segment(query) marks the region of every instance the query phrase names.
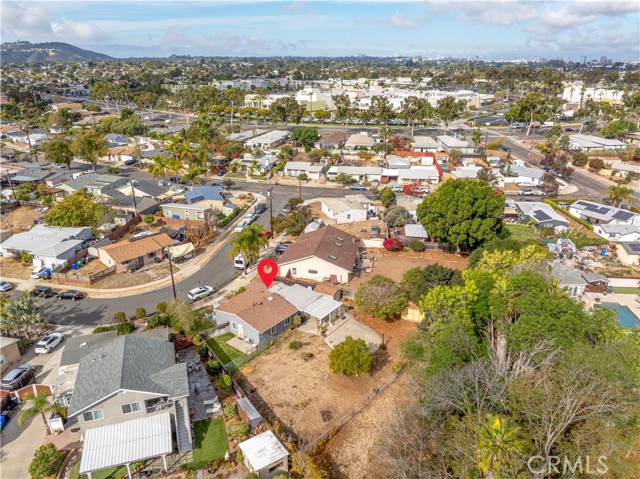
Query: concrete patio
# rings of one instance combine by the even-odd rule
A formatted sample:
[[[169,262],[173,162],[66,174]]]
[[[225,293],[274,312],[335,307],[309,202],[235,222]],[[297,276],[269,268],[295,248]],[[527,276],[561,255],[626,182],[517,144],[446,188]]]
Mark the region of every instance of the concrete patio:
[[[188,377],[190,393],[188,400],[188,404],[192,422],[210,418],[222,413],[220,402],[210,381],[209,377],[200,361],[200,357],[195,347],[190,347],[177,352],[179,361],[187,364]]]
[[[252,342],[249,342],[238,337],[235,336],[227,342],[228,345],[238,350],[244,354],[247,355],[253,353],[257,348],[259,346]]]
[[[322,336],[327,345],[331,348],[343,341],[349,336],[358,339],[363,339],[372,353],[378,350],[382,341],[381,337],[372,329],[349,316],[344,316],[328,324],[324,335],[321,334],[314,319],[308,319],[298,328],[301,332],[318,335]]]

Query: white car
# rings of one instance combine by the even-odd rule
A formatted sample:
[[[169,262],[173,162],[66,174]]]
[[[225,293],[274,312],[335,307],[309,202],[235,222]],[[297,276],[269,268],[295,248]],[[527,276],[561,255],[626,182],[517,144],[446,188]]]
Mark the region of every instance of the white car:
[[[0,292],[4,292],[9,291],[14,288],[14,285],[8,282],[4,281],[0,281]]]
[[[389,189],[394,192],[399,193],[403,192],[403,190],[402,186],[396,185],[392,185],[394,186],[389,186]]]
[[[64,336],[59,333],[52,333],[41,340],[36,344],[35,353],[40,354],[47,354],[51,352],[58,345],[64,341]]]
[[[247,224],[244,220],[238,224],[234,229],[234,232],[241,232]]]
[[[31,276],[32,279],[38,279],[46,275],[48,268],[42,267],[37,267],[32,271]]]
[[[215,292],[214,288],[210,286],[200,286],[193,289],[188,292],[187,296],[193,301],[195,301],[209,296]]]

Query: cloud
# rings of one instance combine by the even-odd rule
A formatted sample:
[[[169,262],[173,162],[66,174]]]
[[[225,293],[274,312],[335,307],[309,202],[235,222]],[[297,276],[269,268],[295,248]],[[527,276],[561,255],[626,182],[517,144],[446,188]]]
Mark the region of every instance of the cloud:
[[[506,26],[534,18],[539,14],[535,3],[525,0],[496,0],[487,2],[464,0],[428,0],[422,4],[429,7],[431,12],[443,14],[453,11],[457,11],[462,19],[469,22],[479,22],[496,25]]]
[[[427,16],[423,15],[411,16],[397,12],[387,19],[388,23],[396,28],[405,29],[417,28],[420,22],[423,22],[427,20]]]
[[[281,7],[281,10],[286,13],[293,15],[303,15],[307,16],[312,15],[317,15],[317,13],[312,6],[310,1],[306,0],[304,1],[296,0]]]
[[[41,4],[30,2],[2,2],[1,32],[3,36],[22,39],[46,41],[57,40],[73,42],[79,42],[100,43],[109,39],[110,35],[105,32],[92,22],[77,22],[64,18],[52,22],[53,15]]]

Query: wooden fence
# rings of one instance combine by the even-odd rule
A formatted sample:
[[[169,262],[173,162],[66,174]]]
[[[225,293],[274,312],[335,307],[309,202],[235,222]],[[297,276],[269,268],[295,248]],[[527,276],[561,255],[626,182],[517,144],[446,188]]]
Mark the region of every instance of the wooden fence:
[[[116,269],[116,266],[112,266],[105,269],[89,275],[85,275],[73,273],[56,272],[52,273],[51,281],[54,283],[63,284],[90,285],[105,277],[115,273]]]
[[[107,238],[114,241],[120,238],[129,232],[131,228],[135,226],[140,223],[142,219],[140,215],[136,215],[128,221],[123,225],[118,227],[113,231],[107,235]]]
[[[6,203],[0,205],[0,215],[8,213],[16,209],[21,205],[18,201],[12,201],[14,202]]]

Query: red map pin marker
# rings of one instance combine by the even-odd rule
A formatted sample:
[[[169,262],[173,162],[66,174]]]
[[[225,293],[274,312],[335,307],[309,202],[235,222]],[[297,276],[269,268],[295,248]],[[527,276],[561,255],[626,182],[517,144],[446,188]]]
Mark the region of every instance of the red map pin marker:
[[[274,260],[270,259],[264,259],[257,265],[258,273],[263,282],[267,288],[269,287],[277,275],[278,269],[278,265]]]

